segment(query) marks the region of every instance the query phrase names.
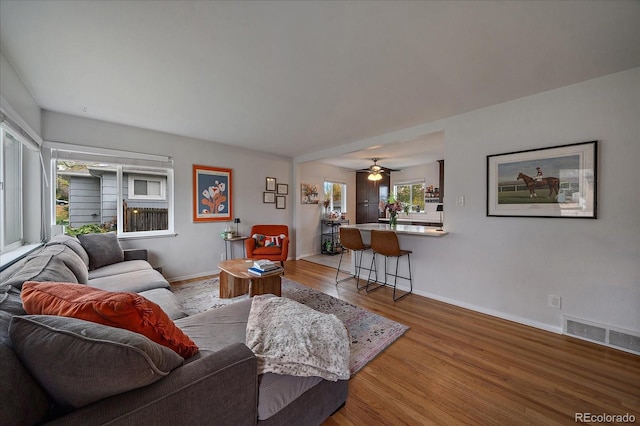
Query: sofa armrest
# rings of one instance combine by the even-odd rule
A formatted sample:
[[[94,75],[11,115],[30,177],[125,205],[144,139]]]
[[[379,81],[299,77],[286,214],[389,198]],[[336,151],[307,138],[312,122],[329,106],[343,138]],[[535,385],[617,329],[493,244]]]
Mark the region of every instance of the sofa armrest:
[[[136,260],[143,260],[148,261],[148,253],[146,249],[125,249],[127,250],[123,250],[124,254],[124,259],[125,261]]]
[[[130,425],[188,424],[193,425],[215,424],[220,425],[255,425],[257,420],[257,359],[248,347],[240,343],[234,343],[217,352],[206,352],[194,355],[201,358],[193,360],[173,371],[165,378],[148,386],[110,397],[87,406],[54,420],[49,424],[82,426],[99,424]]]

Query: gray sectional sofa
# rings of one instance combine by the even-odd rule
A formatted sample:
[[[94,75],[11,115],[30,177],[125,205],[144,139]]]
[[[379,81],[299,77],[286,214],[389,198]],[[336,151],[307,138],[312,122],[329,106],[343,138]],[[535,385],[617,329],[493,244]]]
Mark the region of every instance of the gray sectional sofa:
[[[207,425],[308,425],[319,424],[345,403],[348,391],[348,381],[333,382],[314,377],[296,377],[269,373],[257,375],[257,358],[244,343],[251,302],[247,300],[191,316],[186,316],[162,275],[147,262],[145,250],[122,251],[114,234],[96,234],[81,237],[57,236],[40,249],[0,273],[0,425],[52,424],[67,425],[129,424],[134,425]],[[198,345],[199,352],[187,359],[137,333],[78,319],[47,315],[26,315],[20,296],[22,286],[25,281],[79,283],[108,291],[135,292],[156,303],[185,335]],[[73,405],[67,401],[83,401]]]

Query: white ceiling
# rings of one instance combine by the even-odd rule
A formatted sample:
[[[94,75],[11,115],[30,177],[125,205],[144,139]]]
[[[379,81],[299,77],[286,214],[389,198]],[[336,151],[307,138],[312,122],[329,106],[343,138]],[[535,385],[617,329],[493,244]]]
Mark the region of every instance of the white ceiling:
[[[0,46],[43,109],[120,123],[290,156],[299,156],[634,67],[640,66],[640,1],[259,1],[20,1],[0,1]],[[394,150],[367,157],[399,156],[400,146]]]

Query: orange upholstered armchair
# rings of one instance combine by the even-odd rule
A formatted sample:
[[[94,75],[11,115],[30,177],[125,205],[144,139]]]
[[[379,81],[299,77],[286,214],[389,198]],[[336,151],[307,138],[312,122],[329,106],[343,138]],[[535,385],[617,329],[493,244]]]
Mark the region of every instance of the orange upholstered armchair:
[[[288,255],[289,237],[288,226],[284,225],[254,225],[251,230],[250,237],[245,242],[246,254],[248,258],[265,259],[275,261],[279,261],[283,267]]]

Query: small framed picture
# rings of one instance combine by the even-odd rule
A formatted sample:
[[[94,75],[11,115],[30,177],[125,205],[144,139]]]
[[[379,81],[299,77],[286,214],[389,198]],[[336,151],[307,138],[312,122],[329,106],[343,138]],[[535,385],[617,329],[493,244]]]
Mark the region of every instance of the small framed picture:
[[[276,208],[279,209],[286,209],[286,197],[284,196],[276,196]]]
[[[267,177],[266,180],[266,191],[276,191],[276,178],[272,177]]]
[[[263,192],[263,203],[275,203],[276,201],[276,197],[274,192]]]
[[[282,195],[288,195],[288,184],[277,184],[277,194]]]
[[[318,188],[317,184],[307,183],[301,183],[301,204],[319,204],[319,197]]]

